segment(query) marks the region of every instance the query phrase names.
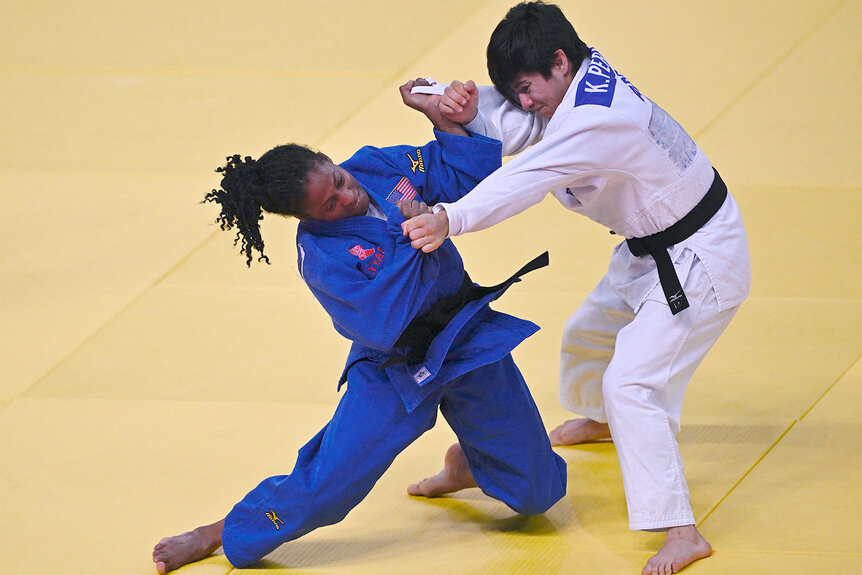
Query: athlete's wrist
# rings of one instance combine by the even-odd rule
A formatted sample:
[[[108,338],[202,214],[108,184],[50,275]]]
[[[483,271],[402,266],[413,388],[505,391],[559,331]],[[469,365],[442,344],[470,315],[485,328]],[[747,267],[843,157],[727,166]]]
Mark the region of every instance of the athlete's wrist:
[[[441,206],[439,210],[434,213],[433,215],[437,223],[437,228],[440,233],[441,231],[441,239],[447,238],[449,234],[449,220],[445,208]]]

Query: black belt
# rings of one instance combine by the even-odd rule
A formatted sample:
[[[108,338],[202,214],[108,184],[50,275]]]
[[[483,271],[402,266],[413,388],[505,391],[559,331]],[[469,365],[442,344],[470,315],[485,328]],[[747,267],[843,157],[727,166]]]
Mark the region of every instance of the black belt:
[[[685,216],[666,230],[641,238],[631,238],[626,240],[631,253],[638,257],[648,254],[655,260],[661,285],[673,316],[690,306],[678,278],[667,250],[668,248],[685,240],[701,228],[717,213],[727,197],[727,188],[715,169],[714,181],[703,199]]]
[[[461,287],[455,295],[439,299],[428,312],[419,317],[413,319],[395,343],[395,347],[411,348],[406,356],[393,356],[381,366],[386,367],[403,362],[416,363],[424,359],[431,342],[468,303],[495,292],[504,291],[526,274],[549,264],[549,255],[547,251],[529,262],[503,282],[494,286],[484,287],[475,285],[466,273]]]

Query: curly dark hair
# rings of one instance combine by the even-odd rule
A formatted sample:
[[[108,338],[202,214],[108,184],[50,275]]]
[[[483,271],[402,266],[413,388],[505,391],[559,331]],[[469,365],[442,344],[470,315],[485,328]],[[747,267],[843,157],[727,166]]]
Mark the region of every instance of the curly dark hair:
[[[239,154],[227,157],[225,166],[216,169],[222,176],[221,187],[206,194],[203,203],[212,202],[220,204],[222,210],[216,220],[222,230],[238,229],[234,245],[241,243],[240,252],[246,255],[246,263],[250,267],[253,258],[252,249],[259,251],[258,261],[264,261],[269,264],[269,259],[264,253],[264,242],[261,236],[259,224],[265,212],[286,216],[303,217],[307,174],[326,161],[326,157],[306,147],[295,143],[274,147],[256,160],[248,156],[242,158]]]

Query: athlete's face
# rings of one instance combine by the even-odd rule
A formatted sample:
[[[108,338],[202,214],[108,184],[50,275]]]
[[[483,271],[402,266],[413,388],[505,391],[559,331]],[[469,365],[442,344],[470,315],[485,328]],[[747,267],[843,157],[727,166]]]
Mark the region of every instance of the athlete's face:
[[[331,221],[365,215],[368,209],[369,197],[363,188],[351,174],[328,160],[321,163],[307,175],[306,191],[304,215],[301,219],[313,219]]]
[[[569,87],[574,76],[570,69],[569,62],[563,50],[558,50],[555,56],[555,61],[551,68],[551,74],[548,79],[536,72],[522,72],[515,76],[511,87],[518,99],[523,110],[535,112],[547,119],[551,118],[561,103]]]

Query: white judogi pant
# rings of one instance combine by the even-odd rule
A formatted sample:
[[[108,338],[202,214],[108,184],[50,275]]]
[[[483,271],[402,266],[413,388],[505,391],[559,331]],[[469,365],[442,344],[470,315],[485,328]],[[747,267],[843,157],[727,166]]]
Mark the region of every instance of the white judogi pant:
[[[688,259],[691,268],[677,271],[691,307],[673,317],[659,285],[636,311],[619,296],[612,272],[605,276],[567,323],[561,348],[560,401],[563,407],[590,419],[608,423],[619,457],[628,510],[630,529],[635,530],[652,530],[695,523],[676,436],[679,431],[683,396],[694,371],[733,317],[739,306],[721,311],[705,267],[696,256]]]

